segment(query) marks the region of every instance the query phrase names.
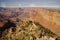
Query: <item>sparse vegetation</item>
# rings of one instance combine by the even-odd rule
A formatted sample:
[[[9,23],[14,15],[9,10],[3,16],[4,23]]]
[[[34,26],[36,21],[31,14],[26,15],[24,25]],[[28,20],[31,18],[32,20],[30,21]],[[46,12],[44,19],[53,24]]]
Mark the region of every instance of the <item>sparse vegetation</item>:
[[[56,35],[54,33],[49,30],[50,29],[45,28],[37,22],[28,21],[24,21],[20,23],[19,22],[16,24],[16,28],[14,32],[13,31],[14,27],[13,29],[11,28],[5,30],[2,34],[3,35],[5,35],[0,38],[0,39],[5,40],[5,39],[8,40],[30,40],[30,36],[31,37],[35,36],[33,37],[38,37],[40,33],[41,30],[45,30],[45,34],[43,35],[50,35],[48,36]],[[7,31],[8,30],[10,31]],[[32,35],[33,35],[34,36],[32,36]],[[7,37],[6,38],[6,36],[7,36]]]
[[[46,34],[52,37],[55,35],[56,35],[56,34],[52,32],[52,31],[47,28],[45,28],[37,22],[34,22],[36,26],[37,25],[39,28],[39,30],[44,30],[45,32],[45,36]]]

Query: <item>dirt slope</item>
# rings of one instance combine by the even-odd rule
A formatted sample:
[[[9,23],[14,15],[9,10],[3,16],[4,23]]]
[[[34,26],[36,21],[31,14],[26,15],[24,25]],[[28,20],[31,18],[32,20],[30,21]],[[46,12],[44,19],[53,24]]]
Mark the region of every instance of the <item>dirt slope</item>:
[[[38,21],[40,24],[49,29],[55,33],[60,36],[60,13],[56,11],[54,11],[54,12],[49,10],[40,8],[41,9],[38,8],[34,10],[32,11],[34,11],[31,16],[31,17],[34,21]]]

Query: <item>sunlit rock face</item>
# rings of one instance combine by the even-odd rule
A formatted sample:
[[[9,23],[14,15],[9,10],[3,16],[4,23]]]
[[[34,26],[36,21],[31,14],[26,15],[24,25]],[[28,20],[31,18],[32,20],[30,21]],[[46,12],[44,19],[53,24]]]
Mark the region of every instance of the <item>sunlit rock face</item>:
[[[46,28],[49,29],[52,32],[52,35],[54,37],[54,36],[56,37],[57,35],[60,36],[60,11],[55,9],[46,9],[46,8],[0,8],[0,30],[4,28],[5,30],[1,33],[0,34],[2,34],[2,37],[1,40],[4,39],[5,40],[7,38],[7,40],[30,40],[31,36],[33,40],[34,36],[37,37],[37,39],[40,39],[38,35],[39,35],[41,30],[38,30],[42,24],[43,27],[45,27],[43,28],[45,30],[44,28]],[[8,19],[10,21],[8,25],[10,26],[8,28],[4,28],[4,26],[6,23],[8,23]],[[11,24],[10,23],[13,23],[15,25],[15,27],[14,26],[11,26]],[[39,25],[37,25],[34,22],[39,22],[37,24],[39,23]],[[43,38],[47,37],[48,35],[46,35]],[[52,39],[55,39],[55,38],[52,38]],[[51,35],[49,35],[51,37]],[[39,26],[39,25],[41,25]],[[25,29],[26,28],[26,30]],[[31,30],[33,30],[31,31]],[[3,36],[5,36],[3,37]],[[20,38],[20,37],[22,37]],[[15,38],[17,38],[15,39]],[[27,35],[28,34],[28,35]],[[24,36],[23,35],[24,35]],[[33,37],[32,37],[33,36]],[[8,37],[8,38],[7,37]],[[25,37],[25,38],[24,37]],[[23,39],[24,38],[24,39]],[[42,40],[43,40],[43,39]]]

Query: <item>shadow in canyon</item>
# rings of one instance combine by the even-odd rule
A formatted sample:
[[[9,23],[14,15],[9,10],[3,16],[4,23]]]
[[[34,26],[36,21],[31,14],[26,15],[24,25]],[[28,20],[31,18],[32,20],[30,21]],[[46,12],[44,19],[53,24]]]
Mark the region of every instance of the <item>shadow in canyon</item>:
[[[16,26],[17,25],[9,20],[8,21],[8,22],[3,25],[4,26],[0,28],[0,38],[2,34],[5,30],[10,28],[13,27],[13,29],[11,30],[15,31],[13,30]]]

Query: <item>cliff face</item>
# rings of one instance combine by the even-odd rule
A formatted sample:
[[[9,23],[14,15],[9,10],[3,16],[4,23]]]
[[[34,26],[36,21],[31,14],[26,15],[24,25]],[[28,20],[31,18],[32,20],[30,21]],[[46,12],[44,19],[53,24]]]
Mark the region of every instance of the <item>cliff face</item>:
[[[33,20],[38,22],[45,27],[49,29],[55,33],[60,36],[60,13],[57,11],[51,11],[47,9],[43,9],[39,8],[41,9],[37,8],[39,9],[35,9],[31,16],[31,17]],[[35,13],[34,14],[34,12],[35,12]]]

